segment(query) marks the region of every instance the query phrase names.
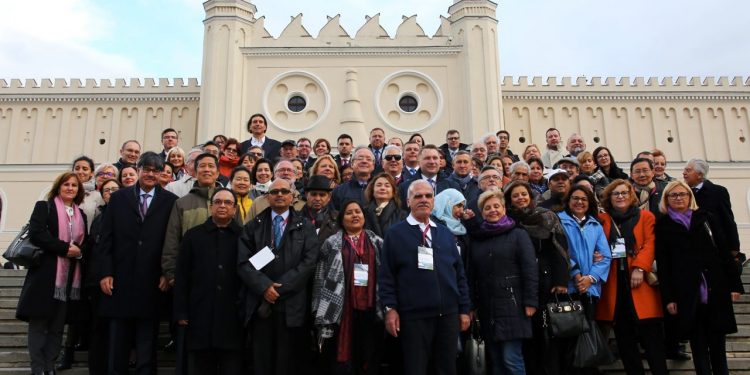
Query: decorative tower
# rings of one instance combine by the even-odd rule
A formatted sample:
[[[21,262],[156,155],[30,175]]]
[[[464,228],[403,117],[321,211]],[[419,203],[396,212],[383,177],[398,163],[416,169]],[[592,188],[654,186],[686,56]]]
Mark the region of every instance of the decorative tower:
[[[202,77],[200,99],[200,112],[196,137],[197,142],[204,142],[218,133],[237,138],[244,136],[246,130],[242,117],[243,89],[245,61],[240,49],[250,43],[255,27],[256,20],[254,16],[257,11],[256,7],[248,1],[240,0],[209,0],[204,3],[205,14]]]
[[[496,10],[497,4],[487,0],[456,0],[448,11],[454,45],[461,45],[463,50],[460,54],[458,65],[463,72],[463,76],[459,78],[463,85],[463,98],[467,124],[462,129],[471,129],[473,133],[466,139],[474,139],[488,132],[495,132],[503,127],[503,120],[501,115],[502,99],[500,88],[498,46]]]

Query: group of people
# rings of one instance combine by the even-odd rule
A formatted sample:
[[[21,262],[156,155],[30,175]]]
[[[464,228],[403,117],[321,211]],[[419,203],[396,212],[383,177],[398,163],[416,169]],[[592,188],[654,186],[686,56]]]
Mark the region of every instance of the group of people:
[[[444,144],[437,147],[415,133],[407,142],[372,128],[368,146],[356,146],[351,136],[340,134],[335,157],[328,139],[277,141],[266,136],[266,117],[256,113],[246,124],[251,137],[243,142],[222,135],[186,152],[174,128],[162,131],[163,151],[141,153],[138,141],[124,142],[118,162],[97,165],[85,155],[74,160],[71,171],[57,177],[46,200],[36,203],[29,223],[32,242],[44,249],[40,264],[28,270],[16,315],[27,322],[32,374],[55,374],[57,353],[63,353],[62,369],[70,367],[76,345],[86,343],[91,374],[126,374],[133,365],[137,374],[155,374],[159,321],[169,320],[177,374],[446,374],[469,373],[462,354],[472,324],[484,342],[491,374],[570,374],[596,371],[574,367],[570,357],[577,339],[554,337],[549,332],[546,304],[560,297],[580,301],[589,320],[614,333],[618,353],[628,374],[644,374],[639,343],[654,374],[667,374],[666,358],[684,358],[679,342],[689,340],[697,374],[728,374],[724,337],[737,330],[732,305],[744,291],[740,278],[742,253],[727,190],[707,180],[709,165],[699,158],[688,161],[680,181],[665,174],[666,157],[658,150],[640,153],[630,164],[630,175],[618,167],[610,150],[602,146],[589,153],[581,135],[572,134],[563,149],[558,129],[548,129],[545,148],[529,144],[519,156],[510,151],[508,131],[487,135],[470,145],[461,142],[459,130],[448,130]]]

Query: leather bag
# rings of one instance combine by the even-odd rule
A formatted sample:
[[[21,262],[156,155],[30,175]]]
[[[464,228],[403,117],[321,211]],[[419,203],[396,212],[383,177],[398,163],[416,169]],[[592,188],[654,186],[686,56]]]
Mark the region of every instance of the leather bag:
[[[543,322],[545,327],[547,327],[550,335],[555,338],[563,338],[576,337],[585,332],[589,332],[590,328],[583,306],[580,301],[575,301],[567,294],[568,301],[560,301],[557,293],[555,294],[555,301],[547,304],[543,314]]]
[[[471,325],[469,338],[467,340],[465,346],[465,356],[467,363],[468,374],[473,375],[485,375],[487,372],[487,367],[485,353],[485,343],[479,333],[479,322],[475,320]]]
[[[28,268],[32,268],[38,265],[42,254],[42,249],[32,243],[29,234],[29,224],[26,224],[10,244],[6,251],[3,253],[3,257],[14,264]]]

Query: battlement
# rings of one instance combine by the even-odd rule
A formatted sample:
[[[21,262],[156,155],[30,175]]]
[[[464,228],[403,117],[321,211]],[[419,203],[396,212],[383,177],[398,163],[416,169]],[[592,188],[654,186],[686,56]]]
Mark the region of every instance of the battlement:
[[[9,84],[5,79],[0,79],[0,94],[68,94],[72,93],[89,94],[152,94],[175,93],[196,94],[200,92],[200,85],[196,78],[188,78],[187,82],[182,78],[175,78],[171,79],[163,78],[156,79],[152,78],[141,79],[132,77],[128,82],[124,79],[117,79],[113,81],[109,79],[88,79],[82,80],[77,78],[69,79],[55,78],[57,79],[43,79],[38,83],[36,79],[11,79]]]
[[[254,33],[253,41],[247,46],[264,48],[271,47],[356,47],[383,46],[447,46],[451,45],[450,29],[451,25],[449,20],[441,16],[441,23],[432,37],[428,36],[422,27],[418,24],[416,15],[408,16],[402,16],[402,21],[392,37],[380,23],[380,13],[370,16],[365,16],[365,23],[353,34],[347,31],[340,23],[340,15],[327,16],[327,22],[318,32],[315,38],[302,23],[303,13],[291,18],[290,22],[276,38],[264,28],[265,17],[261,17],[255,20],[255,27],[259,32]]]
[[[712,76],[706,77],[690,77],[680,76],[675,79],[671,77],[618,77],[606,77],[603,81],[601,77],[578,77],[574,79],[570,77],[544,77],[536,76],[530,79],[526,76],[513,77],[505,76],[502,81],[501,87],[502,91],[525,92],[541,91],[580,92],[615,92],[619,93],[652,91],[657,92],[733,92],[750,92],[750,77],[744,77],[738,76],[731,78],[724,76],[716,78]]]

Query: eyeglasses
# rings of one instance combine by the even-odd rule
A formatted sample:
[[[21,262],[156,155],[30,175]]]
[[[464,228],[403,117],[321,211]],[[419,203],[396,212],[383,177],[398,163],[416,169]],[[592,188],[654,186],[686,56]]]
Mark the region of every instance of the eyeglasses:
[[[452,141],[458,140],[461,138],[459,137],[448,137],[447,140]]]
[[[114,173],[110,172],[100,172],[95,175],[98,177],[107,177],[112,178],[116,175]]]
[[[263,157],[263,153],[257,152],[250,152],[247,154],[257,157]]]
[[[141,173],[148,174],[154,174],[161,173],[162,170],[161,170],[154,168],[141,168]]]
[[[485,175],[480,178],[480,181],[488,180],[489,179],[498,181],[501,180],[501,176],[497,175]]]
[[[630,192],[628,191],[622,191],[618,192],[613,192],[612,195],[614,197],[626,197],[630,195]]]
[[[400,161],[402,158],[402,156],[397,154],[392,154],[390,155],[385,155],[384,158],[385,160],[390,161]]]
[[[270,195],[287,195],[291,193],[291,190],[287,189],[271,189],[273,190],[269,190],[268,193]]]
[[[677,199],[684,199],[688,197],[689,195],[689,193],[685,192],[680,192],[676,193],[671,193],[667,195],[668,197],[669,198],[674,200]]]
[[[102,189],[102,193],[110,193],[110,194],[115,192],[119,190],[119,187],[113,187],[111,188],[104,188]]]
[[[586,197],[572,196],[571,199],[573,201],[584,202],[588,202],[588,198]]]
[[[225,148],[224,152],[225,151],[227,153],[232,153],[236,154],[238,152],[237,149],[233,148]]]
[[[633,170],[631,174],[636,175],[645,175],[652,171],[650,170],[652,169],[636,169],[638,170]]]
[[[429,199],[433,198],[433,194],[431,193],[428,193],[424,194],[418,194],[413,196],[413,199]]]
[[[227,200],[215,199],[210,203],[215,206],[223,206],[221,205],[228,206],[234,206],[235,202],[232,200]]]

